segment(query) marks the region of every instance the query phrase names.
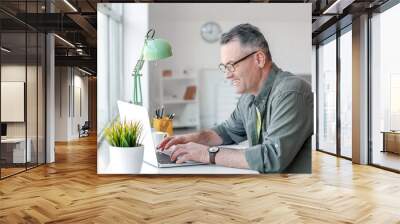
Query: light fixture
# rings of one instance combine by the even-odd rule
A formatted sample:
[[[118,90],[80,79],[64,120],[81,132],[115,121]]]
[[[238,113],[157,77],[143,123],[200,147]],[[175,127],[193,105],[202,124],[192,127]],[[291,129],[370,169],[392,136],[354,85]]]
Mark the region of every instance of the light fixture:
[[[132,75],[134,83],[133,96],[133,100],[134,104],[139,105],[143,105],[142,96],[142,91],[140,77],[143,75],[139,73],[143,67],[144,61],[153,61],[163,59],[172,56],[172,52],[171,45],[166,40],[162,39],[154,39],[155,29],[150,29],[147,33],[145,37],[144,45],[141,51],[140,57],[136,64]]]
[[[64,4],[65,2],[74,12],[78,12],[78,11],[68,0],[64,0]]]
[[[1,47],[1,51],[3,51],[7,53],[10,53],[12,51],[4,47]]]
[[[73,48],[75,48],[75,45],[74,45],[70,42],[60,36],[56,34],[53,35],[65,43]]]
[[[79,70],[84,73],[90,76],[92,76],[92,74],[85,70],[78,67],[78,71]]]
[[[322,14],[326,15],[327,14],[342,14],[344,9],[354,2],[356,0],[337,0],[326,9],[324,11]]]

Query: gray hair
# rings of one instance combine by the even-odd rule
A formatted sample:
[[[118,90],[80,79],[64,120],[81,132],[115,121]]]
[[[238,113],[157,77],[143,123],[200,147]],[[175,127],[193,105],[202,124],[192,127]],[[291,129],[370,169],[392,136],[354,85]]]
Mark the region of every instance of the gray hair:
[[[272,59],[268,44],[264,36],[259,30],[259,28],[248,23],[244,24],[241,24],[234,27],[228,32],[227,33],[223,33],[221,37],[220,44],[223,45],[228,43],[231,41],[236,40],[236,39],[240,41],[241,46],[248,47],[258,48],[262,50],[271,61]]]

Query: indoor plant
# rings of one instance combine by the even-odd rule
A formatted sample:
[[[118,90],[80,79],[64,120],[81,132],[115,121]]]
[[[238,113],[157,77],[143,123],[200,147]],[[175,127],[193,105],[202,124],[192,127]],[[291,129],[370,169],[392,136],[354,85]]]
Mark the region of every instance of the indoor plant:
[[[110,146],[109,148],[110,156],[110,163],[111,169],[117,173],[125,173],[129,174],[134,173],[139,173],[141,169],[143,161],[144,149],[142,142],[142,135],[143,131],[142,124],[138,121],[133,121],[129,122],[123,121],[125,122],[114,122],[105,129],[105,137]]]

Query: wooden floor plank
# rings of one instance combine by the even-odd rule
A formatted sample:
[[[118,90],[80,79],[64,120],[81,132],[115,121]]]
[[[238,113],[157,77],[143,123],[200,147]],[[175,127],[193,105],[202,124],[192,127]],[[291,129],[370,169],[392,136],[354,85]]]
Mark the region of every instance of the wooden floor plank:
[[[298,175],[229,175],[221,176],[203,175],[199,176],[185,175],[152,176],[96,175],[96,141],[95,136],[68,143],[60,143],[56,145],[56,163],[42,166],[0,181],[0,223],[251,223],[400,223],[400,175],[373,167],[353,164],[349,161],[318,152],[313,152],[313,173]]]

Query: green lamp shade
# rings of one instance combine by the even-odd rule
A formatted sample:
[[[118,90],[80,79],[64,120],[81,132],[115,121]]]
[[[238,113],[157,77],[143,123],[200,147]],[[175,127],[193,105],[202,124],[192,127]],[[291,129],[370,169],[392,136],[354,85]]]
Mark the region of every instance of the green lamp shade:
[[[143,50],[143,59],[149,61],[158,60],[166,58],[172,56],[172,53],[171,46],[166,40],[162,39],[151,39],[146,41],[146,43]]]

